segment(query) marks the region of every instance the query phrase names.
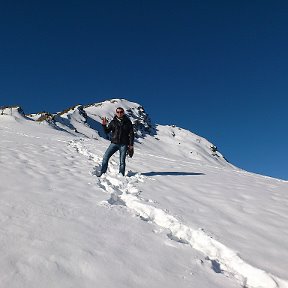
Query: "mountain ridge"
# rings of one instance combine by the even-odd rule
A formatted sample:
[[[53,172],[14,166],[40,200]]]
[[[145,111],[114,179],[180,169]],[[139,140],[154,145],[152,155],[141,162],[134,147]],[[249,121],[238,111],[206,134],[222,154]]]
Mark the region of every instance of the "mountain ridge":
[[[140,143],[145,137],[150,136],[156,140],[161,142],[161,137],[166,137],[170,134],[170,144],[178,146],[177,150],[181,153],[181,150],[185,151],[187,158],[198,159],[213,159],[221,165],[228,165],[232,166],[218,150],[216,146],[208,141],[204,138],[199,136],[188,130],[172,125],[162,125],[154,123],[142,105],[123,99],[112,99],[101,102],[84,105],[78,104],[65,109],[58,113],[42,112],[33,114],[25,115],[23,109],[19,106],[7,108],[0,110],[0,114],[10,114],[18,118],[30,119],[37,122],[43,122],[48,124],[54,129],[65,131],[73,135],[81,135],[89,138],[96,139],[100,137],[107,139],[107,135],[104,132],[101,123],[103,117],[107,117],[110,122],[115,115],[115,111],[118,106],[123,107],[127,115],[133,123],[135,134],[135,139]],[[161,143],[159,150],[165,150],[165,143]],[[166,152],[169,153],[169,147]],[[155,146],[159,146],[158,142]]]

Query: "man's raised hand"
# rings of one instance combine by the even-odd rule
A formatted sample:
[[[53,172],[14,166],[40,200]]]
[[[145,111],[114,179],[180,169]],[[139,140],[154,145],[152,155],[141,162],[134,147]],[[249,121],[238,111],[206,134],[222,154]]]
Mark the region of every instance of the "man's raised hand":
[[[108,118],[104,117],[102,119],[102,125],[106,126],[107,124],[107,119]]]

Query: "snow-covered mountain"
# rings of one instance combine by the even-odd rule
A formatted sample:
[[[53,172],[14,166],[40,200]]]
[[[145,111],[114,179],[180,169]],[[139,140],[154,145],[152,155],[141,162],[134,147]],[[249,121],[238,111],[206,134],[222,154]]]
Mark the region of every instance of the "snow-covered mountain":
[[[288,182],[250,173],[239,169],[225,160],[214,144],[191,132],[174,125],[165,126],[154,123],[141,105],[122,99],[113,99],[103,102],[84,106],[78,105],[57,113],[43,112],[26,116],[20,107],[9,107],[0,109],[1,176],[0,181],[0,242],[1,246],[0,271],[0,287],[128,287],[252,287],[283,288],[288,287],[287,269],[288,265]],[[123,107],[134,124],[136,137],[134,158],[127,160],[127,173],[125,177],[118,175],[118,154],[112,156],[107,174],[97,178],[95,172],[101,164],[102,156],[110,142],[101,127],[101,118],[105,116],[111,121],[118,106]]]
[[[217,147],[203,138],[188,131],[175,126],[176,125],[167,126],[157,125],[152,122],[149,116],[145,111],[143,107],[136,103],[133,103],[123,99],[114,99],[103,102],[85,106],[81,105],[77,105],[55,114],[44,112],[28,116],[35,121],[48,123],[54,128],[66,131],[72,135],[96,139],[103,138],[108,139],[105,134],[101,125],[102,117],[106,116],[109,121],[113,119],[116,108],[120,106],[124,108],[127,114],[133,123],[135,129],[136,143],[143,144],[151,143],[153,150],[165,152],[176,157],[180,154],[184,156],[188,159],[199,160],[205,159],[207,162],[216,163],[225,166],[231,166],[217,150]],[[170,148],[172,144],[173,149]],[[144,137],[146,141],[143,141]]]

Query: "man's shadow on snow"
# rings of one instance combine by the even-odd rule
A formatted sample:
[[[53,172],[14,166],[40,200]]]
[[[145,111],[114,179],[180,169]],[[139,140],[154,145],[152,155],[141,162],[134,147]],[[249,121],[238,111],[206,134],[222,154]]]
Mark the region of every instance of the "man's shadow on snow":
[[[203,173],[187,172],[144,172],[146,173],[141,173],[142,175],[147,176],[189,176],[206,175]]]

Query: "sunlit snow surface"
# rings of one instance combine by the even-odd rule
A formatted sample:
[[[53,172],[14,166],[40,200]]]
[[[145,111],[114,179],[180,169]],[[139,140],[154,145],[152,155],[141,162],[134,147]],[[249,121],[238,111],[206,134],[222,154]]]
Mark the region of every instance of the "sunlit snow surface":
[[[101,107],[89,108],[85,111],[95,120],[95,128],[81,122],[81,118],[74,114],[72,118],[78,132],[29,120],[16,112],[0,116],[0,147],[1,151],[0,208],[0,287],[62,287],[220,287],[288,287],[288,182],[245,172],[226,162],[221,156],[209,155],[209,142],[186,130],[170,126],[157,125],[157,135],[136,140],[134,157],[127,159],[127,173],[125,177],[118,174],[118,154],[112,157],[107,174],[97,178],[94,173],[100,168],[102,156],[110,142],[94,132],[100,120],[99,114],[113,114],[116,102],[112,108],[104,103]],[[125,109],[134,104],[125,103]]]

